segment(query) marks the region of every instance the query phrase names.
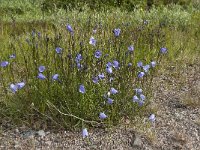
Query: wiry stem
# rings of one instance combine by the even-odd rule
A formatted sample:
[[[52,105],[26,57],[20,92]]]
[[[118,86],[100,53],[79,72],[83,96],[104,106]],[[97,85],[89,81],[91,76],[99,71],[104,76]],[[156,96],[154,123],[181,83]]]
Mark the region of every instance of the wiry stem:
[[[72,117],[77,119],[83,122],[88,123],[94,125],[92,124],[100,125],[102,124],[96,121],[85,120],[85,119],[78,117],[72,114],[67,114],[60,111],[56,106],[51,103],[52,102],[47,101],[47,105],[49,105],[55,109],[62,115]]]

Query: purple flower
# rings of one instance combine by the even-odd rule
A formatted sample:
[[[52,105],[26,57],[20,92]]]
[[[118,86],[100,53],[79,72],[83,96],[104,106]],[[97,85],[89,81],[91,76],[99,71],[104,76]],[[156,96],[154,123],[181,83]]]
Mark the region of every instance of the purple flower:
[[[100,58],[102,54],[103,53],[99,50],[98,49],[95,53],[95,57],[98,58]]]
[[[62,48],[58,47],[56,47],[56,53],[59,54],[62,52]]]
[[[77,63],[77,67],[79,71],[83,66],[81,63]]]
[[[144,72],[140,72],[139,71],[138,78],[142,78],[145,74]]]
[[[2,61],[1,63],[1,67],[5,67],[10,63],[7,61]]]
[[[105,77],[104,73],[98,75],[99,79],[104,79]]]
[[[136,95],[134,96],[133,97],[133,102],[138,102],[139,100],[139,99]]]
[[[111,88],[110,91],[111,94],[117,94],[118,92],[119,91],[114,88]]]
[[[15,59],[16,57],[16,55],[14,54],[12,54],[8,57],[11,59]]]
[[[143,66],[143,62],[139,61],[137,64],[138,67],[142,67]]]
[[[141,107],[144,103],[144,101],[140,100],[138,102],[139,107],[140,105]]]
[[[42,80],[46,79],[45,75],[44,75],[41,73],[39,73],[37,77]]]
[[[20,82],[15,84],[10,84],[10,88],[13,93],[14,93],[21,89],[25,86],[25,83],[24,82]]]
[[[72,27],[70,26],[72,25],[67,24],[66,29],[70,32],[72,33],[73,31]]]
[[[146,97],[142,94],[140,94],[140,98],[143,102],[144,101]]]
[[[107,101],[108,104],[113,104],[113,102],[114,100],[110,98],[108,98]]]
[[[41,36],[41,32],[38,32],[38,38],[42,37]]]
[[[14,84],[10,84],[10,88],[13,93],[17,92],[18,88],[18,86]]]
[[[112,67],[113,66],[111,62],[108,62],[106,65],[106,67]]]
[[[163,54],[167,53],[167,48],[164,47],[160,49],[160,52]]]
[[[107,115],[103,112],[101,112],[99,115],[100,120],[101,119],[103,119],[107,118]]]
[[[89,44],[93,45],[94,47],[96,45],[96,41],[94,37],[92,36],[90,39]]]
[[[82,131],[82,134],[83,138],[88,137],[88,132],[86,128],[85,127]]]
[[[150,68],[150,65],[145,65],[144,67],[143,65],[143,70],[146,72],[148,72]]]
[[[154,68],[156,65],[156,63],[157,62],[153,61],[150,63],[152,65],[150,66]]]
[[[94,84],[98,83],[99,79],[98,81],[98,77],[93,77],[92,79],[93,83],[96,83]]]
[[[155,114],[151,114],[149,118],[149,119],[151,122],[155,122],[156,118],[155,119]]]
[[[16,85],[18,89],[22,89],[25,85],[25,83],[24,82],[20,82],[16,84]]]
[[[142,89],[136,89],[136,92],[137,96],[136,94],[134,97],[133,95],[133,102],[137,102],[139,106],[142,106],[144,103],[144,101],[146,97],[142,94],[140,93],[142,93]],[[139,99],[138,97],[137,95],[138,95],[139,94]]]
[[[130,45],[128,48],[129,51],[132,52],[134,51],[134,49],[133,45]]]
[[[114,29],[114,32],[113,30],[115,37],[118,37],[120,35],[121,29],[117,28],[119,29]]]
[[[85,93],[85,89],[84,85],[80,85],[79,88],[79,92],[83,94]]]
[[[128,63],[128,67],[132,66],[132,63]]]
[[[136,87],[135,91],[136,89],[136,94],[140,94],[138,95],[142,94],[142,89],[139,88],[138,90]]]
[[[39,68],[38,69],[40,73],[44,72],[45,70],[45,66],[39,66]]]
[[[107,67],[106,70],[107,73],[112,74],[112,67]]]
[[[113,60],[113,66],[115,69],[119,69],[119,62],[115,60],[114,62]]]
[[[52,79],[55,80],[53,81],[58,80],[59,75],[58,74],[54,74],[52,77]]]
[[[76,58],[75,59],[76,63],[79,63],[82,59],[82,55],[81,54],[77,54]]]

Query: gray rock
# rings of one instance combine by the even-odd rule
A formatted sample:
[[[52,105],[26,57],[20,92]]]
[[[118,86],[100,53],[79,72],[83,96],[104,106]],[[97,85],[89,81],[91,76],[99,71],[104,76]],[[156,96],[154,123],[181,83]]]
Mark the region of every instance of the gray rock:
[[[29,131],[25,131],[21,133],[21,136],[24,138],[30,138],[34,136],[35,135],[35,131],[31,130],[27,130]]]
[[[133,147],[141,147],[142,145],[142,141],[139,135],[136,134],[135,137],[135,139],[133,143]]]
[[[45,136],[45,134],[44,130],[40,130],[36,133],[40,136],[43,137]]]

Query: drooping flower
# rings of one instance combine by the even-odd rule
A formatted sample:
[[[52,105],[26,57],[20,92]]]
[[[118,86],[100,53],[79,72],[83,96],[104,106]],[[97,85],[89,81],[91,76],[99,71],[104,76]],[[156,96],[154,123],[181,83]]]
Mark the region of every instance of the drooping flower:
[[[149,119],[151,122],[155,122],[156,119],[155,114],[151,114],[149,118]]]
[[[43,65],[39,66],[38,71],[39,69],[40,74],[41,73],[45,71],[45,66],[41,66]]]
[[[14,84],[10,84],[10,88],[13,93],[17,92],[18,88],[18,86]]]
[[[107,115],[103,112],[101,112],[99,115],[100,120],[101,119],[103,119],[107,118]]]
[[[36,33],[38,34],[38,38],[42,37],[41,36],[41,32]]]
[[[132,52],[134,51],[134,46],[132,45],[131,44],[128,48],[129,51]]]
[[[113,66],[115,69],[119,69],[119,62],[115,60],[113,62]]]
[[[139,106],[143,106],[144,102],[145,101],[139,100],[138,103]]]
[[[118,28],[113,30],[115,37],[118,37],[120,35],[121,29]]]
[[[13,93],[14,93],[21,89],[25,86],[25,83],[23,82],[18,82],[20,83],[12,84],[14,83],[10,84],[10,88]]]
[[[62,52],[62,48],[58,47],[56,47],[56,52],[57,54],[61,54]]]
[[[106,65],[106,67],[112,67],[113,66],[111,62],[108,62]]]
[[[45,75],[44,75],[41,73],[39,73],[37,77],[42,80],[46,79]]]
[[[8,57],[11,59],[15,59],[16,58],[16,54],[12,54]]]
[[[113,104],[113,102],[114,100],[110,98],[108,98],[107,101],[108,104]]]
[[[152,65],[150,66],[154,68],[156,65],[156,63],[157,62],[153,61],[150,63]]]
[[[99,79],[98,81],[98,77],[93,77],[92,79],[93,83],[96,83],[94,84],[98,83]]]
[[[138,67],[142,67],[143,66],[143,62],[139,61],[137,64]]]
[[[81,63],[77,63],[77,67],[79,71],[81,68],[82,70],[83,66]]]
[[[104,73],[98,75],[99,79],[104,79],[105,77]]]
[[[1,63],[1,67],[5,67],[10,64],[9,63],[8,61],[2,61]]]
[[[94,37],[92,36],[90,39],[89,44],[93,45],[94,47],[96,45],[96,41]]]
[[[85,93],[85,89],[84,85],[80,85],[79,88],[79,92],[83,94]]]
[[[24,82],[20,82],[16,84],[16,85],[18,89],[22,89],[25,85],[25,83]]]
[[[112,74],[112,67],[106,67],[106,72],[110,74]]]
[[[88,137],[88,132],[86,128],[85,127],[82,131],[82,134],[83,138]]]
[[[140,95],[140,93],[141,95],[143,90],[139,88],[134,89],[136,90],[136,94]]]
[[[99,50],[98,49],[95,53],[95,57],[98,58],[100,58],[102,54],[103,53]]]
[[[138,78],[142,78],[145,74],[144,72],[140,72],[139,71]]]
[[[83,59],[81,54],[79,54],[81,53],[77,54],[75,59],[76,63],[78,63]]]
[[[110,91],[111,94],[117,94],[118,92],[119,91],[114,88],[111,88]]]
[[[52,77],[52,79],[55,80],[53,81],[58,80],[59,74],[54,74]]]
[[[66,28],[71,34],[73,31],[73,30],[71,26],[72,25],[67,24],[66,27]]]
[[[132,63],[128,63],[128,67],[131,67],[132,65]]]
[[[138,102],[139,100],[138,96],[136,95],[134,96],[133,97],[133,102]]]
[[[143,65],[143,70],[146,72],[148,72],[150,68],[150,65],[145,65],[144,67]]]
[[[163,54],[167,53],[167,48],[163,47],[160,49],[161,54],[162,53]]]
[[[144,101],[146,97],[144,96],[146,95],[140,94],[140,98],[143,102]]]

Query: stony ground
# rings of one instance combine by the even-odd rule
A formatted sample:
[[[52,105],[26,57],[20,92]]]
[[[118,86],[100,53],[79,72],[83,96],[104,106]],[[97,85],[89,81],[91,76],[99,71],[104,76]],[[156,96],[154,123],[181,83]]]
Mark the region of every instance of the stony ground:
[[[106,130],[96,129],[92,131],[90,129],[88,139],[82,139],[80,132],[73,132],[61,131],[56,133],[51,131],[42,131],[44,130],[36,131],[24,127],[20,127],[10,130],[3,129],[0,133],[0,149],[42,149],[46,150],[51,149],[110,149],[128,150],[130,149],[163,150],[200,150],[200,70],[199,63],[193,64],[185,64],[185,66],[174,67],[172,66],[167,68],[167,71],[160,71],[159,75],[154,80],[154,100],[151,105],[156,111],[156,120],[155,124],[152,124],[150,128],[142,132],[135,125],[131,125],[128,121],[126,124],[111,130]],[[147,122],[147,118],[140,121],[145,124]]]

